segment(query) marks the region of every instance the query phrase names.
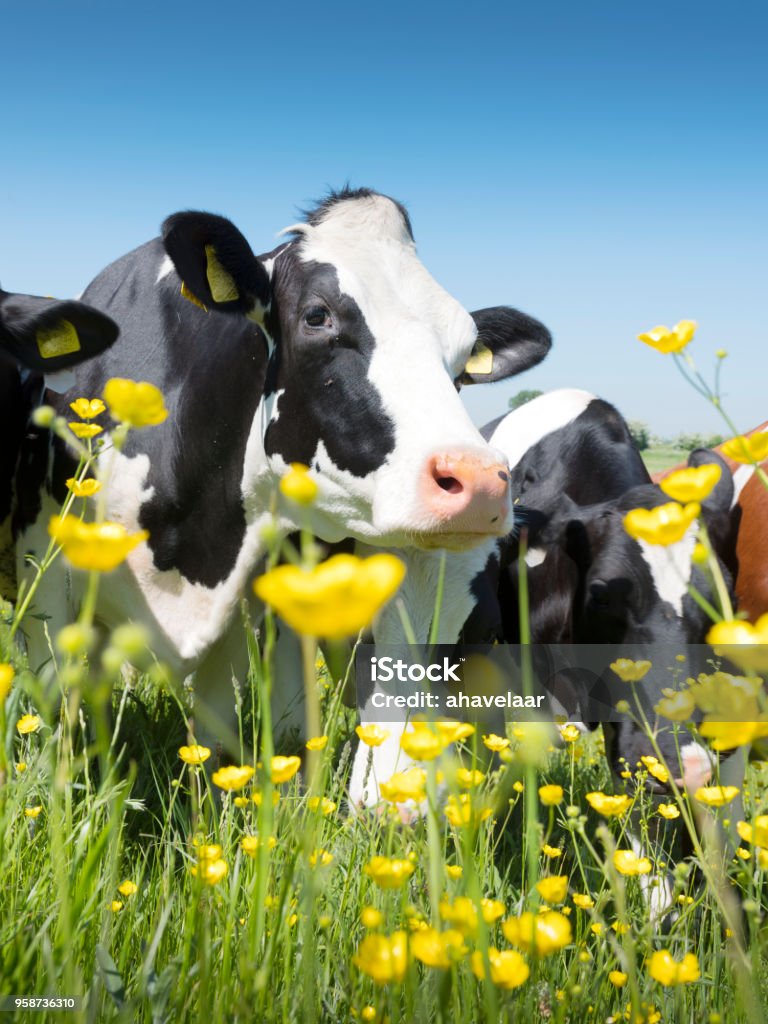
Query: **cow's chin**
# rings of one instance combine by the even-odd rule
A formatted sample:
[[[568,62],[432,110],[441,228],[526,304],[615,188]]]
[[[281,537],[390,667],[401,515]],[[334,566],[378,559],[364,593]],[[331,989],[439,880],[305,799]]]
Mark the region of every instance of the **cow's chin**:
[[[451,551],[463,551],[475,548],[488,541],[506,535],[502,532],[498,533],[480,533],[474,532],[460,533],[438,532],[417,532],[410,535],[410,541],[415,547],[425,550],[436,550],[443,549]]]

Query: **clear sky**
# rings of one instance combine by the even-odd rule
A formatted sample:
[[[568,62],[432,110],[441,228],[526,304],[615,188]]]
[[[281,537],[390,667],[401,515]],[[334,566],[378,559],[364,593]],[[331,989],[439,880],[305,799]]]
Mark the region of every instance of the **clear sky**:
[[[720,429],[718,419],[680,379],[671,363],[634,340],[637,331],[689,317],[701,325],[691,350],[709,372],[718,346],[730,351],[724,370],[729,406],[743,429],[768,417],[766,332],[767,18],[763,4],[683,0],[434,3],[238,2],[0,0],[2,129],[0,148],[0,282],[8,289],[63,296],[79,292],[105,264],[155,234],[163,217],[180,208],[205,208],[231,216],[259,252],[272,247],[275,232],[296,219],[298,208],[346,181],[388,192],[408,205],[421,257],[437,279],[469,308],[510,303],[542,319],[553,331],[556,345],[544,365],[508,383],[465,391],[478,423],[504,411],[509,395],[522,388],[585,387],[614,402],[628,418],[644,420],[660,433]]]

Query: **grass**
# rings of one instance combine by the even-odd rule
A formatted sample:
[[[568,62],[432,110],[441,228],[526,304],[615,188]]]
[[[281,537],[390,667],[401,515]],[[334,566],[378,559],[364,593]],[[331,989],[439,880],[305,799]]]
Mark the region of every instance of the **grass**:
[[[678,448],[672,445],[657,445],[641,452],[641,456],[650,475],[671,468],[679,463],[685,463],[689,454],[686,450]]]
[[[9,774],[0,799],[0,870],[0,971],[3,993],[79,995],[86,1008],[68,1019],[130,1022],[404,1020],[418,1022],[529,1020],[759,1021],[766,1012],[762,931],[763,874],[752,848],[746,860],[726,858],[724,867],[745,907],[746,942],[742,951],[725,929],[722,892],[699,881],[696,862],[685,862],[675,871],[677,919],[665,926],[651,919],[638,879],[617,874],[611,858],[615,846],[628,848],[628,814],[606,822],[587,806],[586,792],[610,788],[598,736],[551,748],[543,734],[512,732],[507,763],[486,749],[477,734],[443,755],[449,796],[460,797],[451,779],[458,759],[487,773],[470,804],[493,812],[461,826],[447,822],[443,802],[434,798],[425,820],[403,827],[396,813],[348,814],[344,801],[355,721],[322,667],[317,682],[326,745],[314,789],[337,805],[326,815],[312,808],[297,776],[278,787],[258,766],[252,786],[218,796],[205,770],[184,765],[176,752],[185,735],[185,717],[176,700],[141,678],[104,702],[85,677],[79,682],[88,704],[72,717],[43,700],[34,680],[21,670],[5,706],[3,739]],[[542,905],[535,882],[548,875],[567,875],[569,892],[562,909],[572,930],[571,940],[545,957],[523,954],[531,975],[512,991],[474,975],[470,953],[486,958],[488,948],[512,949],[500,923]],[[364,937],[445,927],[444,906],[460,897],[497,899],[504,906],[500,922],[459,916],[456,960],[446,967],[428,966],[408,955],[399,979],[380,985],[354,961],[384,941]],[[660,948],[697,954],[702,979],[668,988],[649,977],[649,957]],[[365,873],[366,864],[377,854],[410,861],[414,873],[398,888],[382,889]],[[219,845],[228,873],[214,886],[193,875],[201,843]],[[642,829],[662,823],[636,776],[625,783]],[[768,765],[752,766],[747,791],[749,819],[765,808]],[[257,707],[269,681],[256,659],[248,682]],[[545,782],[562,786],[564,798],[553,806],[542,806],[536,789]],[[14,724],[28,710],[41,713],[41,729],[21,737]],[[244,835],[274,836],[249,857],[240,846]],[[370,931],[360,921],[363,908],[376,907],[383,921]],[[264,753],[264,721],[258,716],[248,725]],[[436,794],[436,762],[426,763],[428,792]],[[392,963],[379,956],[367,970],[386,974]],[[668,855],[649,840],[650,858],[659,866]],[[572,895],[589,894],[595,906],[579,910]],[[616,969],[628,977],[620,989],[608,979]],[[117,888],[127,878],[138,888],[124,897]],[[26,817],[23,810],[40,806],[38,817]]]

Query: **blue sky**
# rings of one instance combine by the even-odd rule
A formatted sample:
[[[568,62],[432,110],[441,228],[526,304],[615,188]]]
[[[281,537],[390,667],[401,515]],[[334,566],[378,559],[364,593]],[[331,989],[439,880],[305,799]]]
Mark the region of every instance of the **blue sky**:
[[[637,331],[687,317],[701,324],[692,351],[708,373],[718,346],[730,352],[724,371],[729,406],[742,429],[766,419],[766,117],[765,14],[756,3],[646,2],[440,3],[271,3],[98,3],[93,0],[0,0],[4,42],[0,74],[3,120],[0,172],[0,282],[8,289],[63,295],[78,293],[105,264],[153,235],[166,214],[181,208],[211,209],[232,217],[259,252],[272,246],[275,231],[296,219],[297,208],[344,182],[375,187],[407,203],[421,256],[435,277],[469,308],[514,304],[546,322],[556,338],[552,354],[542,366],[507,384],[466,390],[468,404],[478,423],[504,411],[509,395],[522,388],[587,387],[662,433],[721,429],[717,417],[682,381],[669,361],[633,340]]]

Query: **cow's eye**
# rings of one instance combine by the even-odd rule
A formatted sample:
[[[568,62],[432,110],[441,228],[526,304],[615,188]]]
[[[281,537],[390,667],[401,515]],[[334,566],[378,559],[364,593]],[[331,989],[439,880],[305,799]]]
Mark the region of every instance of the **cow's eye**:
[[[307,326],[318,328],[318,327],[331,326],[331,318],[330,313],[326,307],[320,306],[310,307],[304,315],[304,321]]]

